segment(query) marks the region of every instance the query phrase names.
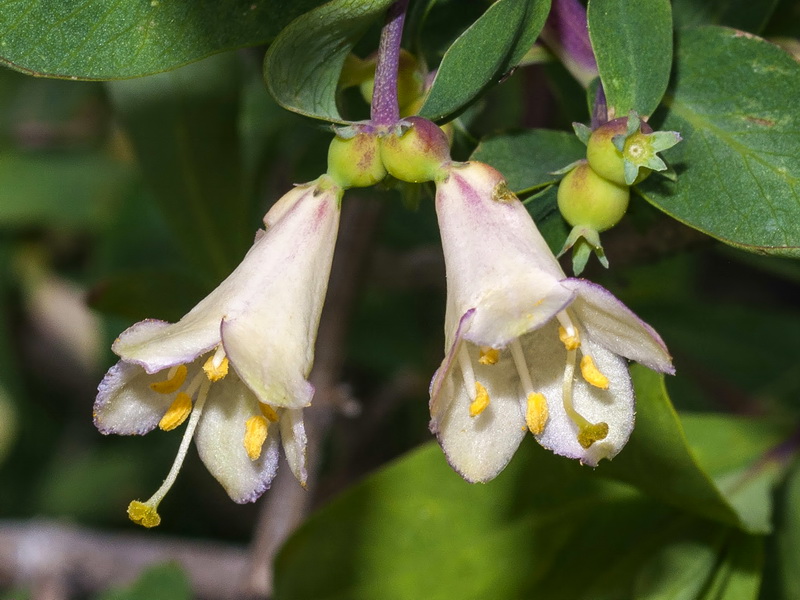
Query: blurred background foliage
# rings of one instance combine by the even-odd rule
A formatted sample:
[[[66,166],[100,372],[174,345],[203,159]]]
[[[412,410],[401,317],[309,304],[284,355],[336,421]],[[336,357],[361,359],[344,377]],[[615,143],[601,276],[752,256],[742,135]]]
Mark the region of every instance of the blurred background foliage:
[[[800,417],[800,262],[739,251],[681,225],[636,196],[625,222],[603,236],[611,271],[591,263],[584,276],[606,286],[659,332],[674,355],[678,376],[661,379],[639,367],[634,372],[639,395],[638,428],[618,459],[593,471],[547,453],[528,439],[507,470],[489,486],[469,486],[450,471],[427,431],[427,382],[442,357],[445,274],[430,192],[391,184],[347,193],[382,206],[347,336],[343,380],[359,409],[338,414],[326,438],[314,505],[321,508],[287,543],[277,562],[275,598],[292,598],[629,598],[800,598],[800,472],[796,458]],[[177,439],[155,432],[146,439],[100,436],[91,421],[95,385],[115,359],[108,348],[118,332],[143,317],[177,320],[239,262],[269,205],[294,183],[311,180],[324,170],[329,128],[280,108],[263,87],[263,46],[223,53],[155,76],[103,83],[39,79],[0,69],[0,516],[8,520],[51,518],[86,527],[132,530],[123,507],[159,485],[174,455]],[[520,67],[506,81],[485,93],[457,122],[454,156],[493,156],[482,139],[522,128],[562,129],[589,119],[584,93],[557,62]],[[193,452],[162,510],[161,533],[245,544],[251,537],[257,507],[233,505]],[[751,14],[744,3],[673,2],[677,23],[715,23],[784,36],[797,36],[797,3],[783,0]],[[425,62],[436,65],[454,38],[483,12],[483,2],[415,2],[408,39],[424,40]],[[188,584],[178,568],[168,566],[147,573],[130,589],[103,593],[97,598],[189,598]],[[527,196],[545,190],[528,204],[549,242],[558,249],[568,229],[554,208],[554,189],[538,181],[516,187]],[[573,137],[530,160],[567,164]],[[365,115],[364,99],[350,89],[339,105],[347,115]],[[379,29],[374,24],[355,50],[362,58],[374,49]],[[7,598],[24,598],[24,587],[6,574]]]

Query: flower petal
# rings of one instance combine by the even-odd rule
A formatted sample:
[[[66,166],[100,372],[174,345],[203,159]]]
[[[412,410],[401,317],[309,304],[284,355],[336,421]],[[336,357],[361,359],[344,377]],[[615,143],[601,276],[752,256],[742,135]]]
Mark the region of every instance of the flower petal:
[[[671,374],[675,372],[670,355],[663,341],[653,328],[641,320],[610,292],[601,286],[582,279],[567,279],[562,284],[578,293],[578,297],[570,308],[576,315],[585,328],[586,335],[615,354],[620,355],[657,371]]]
[[[314,388],[305,380],[313,362],[315,339],[327,286],[339,220],[339,191],[310,188],[295,188],[294,193],[301,192],[292,208],[284,209],[283,215],[256,244],[259,252],[270,256],[260,264],[251,281],[243,284],[254,289],[223,321],[221,335],[225,351],[238,374],[262,402],[278,407],[298,408],[310,405]]]
[[[287,409],[280,412],[280,421],[279,421],[284,452],[288,463],[294,475],[304,488],[307,482],[306,453],[307,438],[304,425],[302,409]]]
[[[604,390],[593,386],[584,381],[576,363],[575,374],[572,389],[572,400],[575,410],[591,423],[607,423],[608,435],[587,449],[578,443],[579,426],[567,415],[563,400],[563,377],[566,363],[567,353],[557,336],[557,326],[553,324],[525,337],[522,342],[535,390],[543,394],[547,402],[549,415],[543,432],[535,438],[544,447],[562,456],[578,459],[584,464],[595,466],[603,458],[613,458],[627,442],[634,425],[635,401],[626,361],[584,335],[576,362],[580,361],[580,353],[589,354],[597,367],[609,380],[608,389]]]
[[[99,431],[104,434],[137,435],[145,434],[155,428],[171,404],[174,396],[155,392],[149,387],[151,383],[164,379],[164,373],[149,375],[140,366],[119,361],[107,373],[98,386],[98,393],[93,410],[94,422]]]
[[[497,476],[509,462],[526,432],[524,415],[520,407],[518,383],[513,363],[508,356],[495,365],[485,366],[478,364],[478,348],[466,342],[461,342],[452,352],[457,352],[463,346],[470,355],[476,380],[482,383],[489,395],[490,402],[483,412],[475,416],[470,416],[470,394],[456,360],[447,357],[434,378],[435,384],[432,388],[430,429],[437,437],[451,466],[466,480],[472,482],[486,482]]]
[[[446,330],[451,335],[457,326],[457,322],[469,309],[476,308],[477,312],[469,333],[465,337],[479,344],[501,347],[525,332],[540,326],[570,303],[575,293],[562,287],[559,282],[565,275],[521,202],[507,190],[502,176],[495,169],[480,163],[467,163],[453,168],[447,180],[437,185],[436,206],[446,263],[448,295]],[[447,346],[452,345],[452,339],[447,338]]]
[[[238,503],[254,502],[269,487],[277,471],[279,452],[279,427],[274,423],[269,423],[266,440],[259,458],[255,460],[250,459],[244,447],[245,423],[250,417],[261,414],[256,397],[232,372],[212,385],[195,434],[195,442],[200,456],[209,471],[222,485],[233,500]]]
[[[192,362],[198,356],[207,352],[219,343],[219,315],[212,311],[207,310],[207,304],[204,300],[179,321],[173,324],[153,319],[148,319],[135,324],[123,332],[112,345],[112,350],[125,361],[139,365],[149,373],[154,373],[173,366]]]

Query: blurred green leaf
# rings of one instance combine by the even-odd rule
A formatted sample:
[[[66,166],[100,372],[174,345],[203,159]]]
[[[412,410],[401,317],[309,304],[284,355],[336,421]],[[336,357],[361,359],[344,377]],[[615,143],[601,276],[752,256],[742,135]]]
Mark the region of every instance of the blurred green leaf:
[[[46,226],[60,228],[74,228],[97,229],[109,221],[119,195],[125,192],[132,180],[130,167],[100,154],[84,152],[34,153],[20,153],[4,152],[0,157],[0,227],[11,228]]]
[[[672,16],[670,0],[651,0],[639,2],[630,2],[626,0],[590,0],[587,9],[588,29],[609,109],[618,117],[626,116],[632,109],[644,116],[652,114],[658,106],[666,90],[672,65]]]
[[[764,558],[763,538],[735,531],[730,534],[722,554],[722,561],[711,580],[701,595],[697,596],[698,600],[755,600],[759,598],[759,592],[761,587]]]
[[[749,0],[672,0],[674,16],[676,27],[683,28],[691,26],[716,24],[732,27],[756,33],[762,30],[778,3],[778,0],[760,0],[756,2]]]
[[[752,418],[725,417],[720,415],[685,415],[683,422],[688,438],[698,460],[705,470],[713,476],[716,484],[739,514],[749,531],[768,532],[772,530],[773,490],[786,471],[786,456],[771,453],[788,435],[793,424],[784,421],[772,423]]]
[[[512,190],[519,195],[524,195],[532,191],[557,182],[563,176],[552,173],[586,156],[586,146],[571,132],[534,129],[521,132],[501,135],[483,139],[472,155],[470,159],[484,162],[496,168],[503,174]]]
[[[785,600],[789,600],[800,597],[800,573],[796,567],[800,562],[800,506],[800,462],[796,462],[787,479],[780,503],[780,526],[777,532],[776,539],[777,553],[775,569],[777,577],[775,597]]]
[[[377,18],[392,4],[392,0],[333,0],[305,14],[290,24],[271,44],[264,61],[264,78],[271,93],[284,108],[314,118],[341,123],[345,122],[339,113],[336,102],[337,85],[344,61],[347,55],[372,22]]]
[[[671,216],[729,244],[754,252],[800,257],[800,160],[800,117],[795,100],[800,94],[800,65],[779,48],[755,36],[719,27],[708,26],[683,32],[679,39],[676,78],[665,99],[669,112],[661,129],[680,131],[685,141],[665,153],[678,172],[677,183],[658,177],[650,177],[638,188],[646,199]]]
[[[146,181],[152,188],[176,241],[202,274],[217,281],[228,274],[239,261],[250,243],[257,224],[248,224],[250,200],[243,187],[243,171],[237,138],[240,74],[236,54],[221,54],[178,70],[135,80],[112,82],[107,85],[112,99],[128,130]]]
[[[613,461],[603,464],[598,470],[599,474],[626,482],[666,503],[730,525],[740,526],[740,518],[698,463],[689,446],[679,419],[670,401],[664,386],[663,376],[639,365],[632,365],[631,370],[637,401],[636,425],[627,446]]]
[[[102,0],[31,0],[24,2],[5,0],[0,3],[0,62],[15,69],[40,76],[93,79],[118,79],[135,77],[169,70],[222,51],[268,42],[296,17],[320,4],[320,0],[295,0],[288,2],[277,0],[193,0],[189,2],[176,2],[168,0],[150,0],[110,4]]]
[[[578,464],[547,453],[528,440],[522,445],[511,465],[495,480],[485,485],[467,485],[447,466],[439,448],[432,443],[402,459],[353,488],[316,514],[291,537],[276,560],[275,600],[373,599],[392,600],[506,599],[539,597],[551,600],[599,600],[632,597],[635,585],[654,590],[667,588],[674,573],[649,568],[643,584],[637,574],[657,554],[677,545],[676,557],[683,546],[712,553],[727,530],[723,525],[672,511],[627,487],[599,478]],[[712,576],[716,561],[696,574],[691,583],[701,585]]]
[[[515,67],[533,44],[541,31],[550,8],[550,0],[496,0],[479,19],[456,40],[444,55],[431,88],[420,113],[424,117],[439,121],[449,120],[471,103],[485,89]]]
[[[152,566],[145,570],[134,584],[127,588],[119,590],[110,590],[98,596],[95,600],[191,600],[192,594],[188,579],[182,568],[177,563],[168,563]]]

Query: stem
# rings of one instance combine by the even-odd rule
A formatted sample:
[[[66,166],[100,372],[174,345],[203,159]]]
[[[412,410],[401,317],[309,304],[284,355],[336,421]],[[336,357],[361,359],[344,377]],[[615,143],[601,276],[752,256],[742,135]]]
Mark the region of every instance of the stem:
[[[371,116],[372,124],[378,126],[391,125],[400,120],[397,90],[397,83],[401,42],[408,0],[397,0],[387,11],[386,23],[383,28],[381,35],[375,76],[371,110]]]
[[[541,35],[544,42],[579,82],[585,87],[598,75],[597,66],[588,33],[586,10],[578,0],[554,0],[551,11]]]
[[[606,98],[602,82],[600,82],[597,88],[594,101],[591,119],[591,125],[592,129],[595,129],[608,121],[608,110]]]

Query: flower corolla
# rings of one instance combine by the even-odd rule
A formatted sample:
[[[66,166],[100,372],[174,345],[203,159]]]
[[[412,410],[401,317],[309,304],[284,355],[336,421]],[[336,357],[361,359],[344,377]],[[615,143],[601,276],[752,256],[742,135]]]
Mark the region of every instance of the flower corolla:
[[[436,207],[444,252],[447,280],[445,359],[432,379],[430,391],[431,431],[436,435],[451,465],[468,481],[483,482],[492,479],[507,465],[528,430],[544,448],[595,467],[602,458],[613,458],[627,442],[633,427],[635,408],[634,393],[628,371],[629,358],[659,372],[674,372],[668,351],[658,334],[605,289],[585,280],[566,277],[524,206],[508,189],[501,174],[487,165],[474,162],[451,164],[447,178],[437,182]]]
[[[142,435],[156,428],[171,430],[189,421],[173,467],[161,488],[147,502],[133,501],[128,510],[131,519],[148,527],[159,524],[157,506],[173,483],[193,438],[203,463],[236,503],[255,501],[269,486],[277,470],[280,444],[296,478],[305,485],[305,433],[301,411],[310,404],[315,390],[307,380],[313,361],[315,339],[327,287],[338,228],[342,190],[325,175],[314,182],[296,187],[276,202],[264,218],[265,230],[259,230],[253,245],[238,267],[211,293],[175,324],[150,319],[137,323],[122,333],[111,348],[121,358],[100,383],[94,409],[94,423],[103,434]]]

